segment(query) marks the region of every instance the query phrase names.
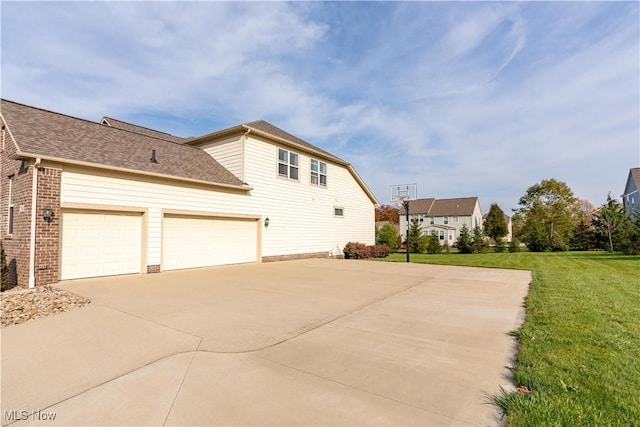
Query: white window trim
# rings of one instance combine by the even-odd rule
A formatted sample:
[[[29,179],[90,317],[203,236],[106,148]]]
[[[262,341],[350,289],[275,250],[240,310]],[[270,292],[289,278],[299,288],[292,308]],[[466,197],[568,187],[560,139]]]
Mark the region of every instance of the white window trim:
[[[13,228],[15,217],[15,176],[11,176],[9,179],[8,203],[7,220],[7,234],[12,236],[13,232]]]
[[[316,159],[310,159],[310,184],[322,187],[327,187],[327,163]],[[313,165],[315,161],[317,165],[317,171],[313,171]],[[315,174],[317,181],[316,183],[313,182],[314,174]],[[324,173],[321,172],[322,168],[322,165],[324,165]],[[322,183],[322,177],[324,177],[324,183]]]
[[[300,171],[299,163],[300,157],[298,153],[282,148],[278,148],[277,157],[277,175],[282,178],[287,178],[295,181],[299,181]],[[284,165],[287,169],[287,173],[285,174],[280,173],[280,165]],[[286,153],[286,161],[280,160],[280,151]],[[291,172],[294,168],[297,172],[297,177],[293,178]],[[292,161],[292,155],[294,155],[296,159],[296,165]]]

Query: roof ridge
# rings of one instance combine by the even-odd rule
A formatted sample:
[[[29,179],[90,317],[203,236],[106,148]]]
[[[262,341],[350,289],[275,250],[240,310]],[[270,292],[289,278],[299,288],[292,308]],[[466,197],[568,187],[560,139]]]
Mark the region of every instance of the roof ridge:
[[[118,131],[141,136],[143,137],[178,145],[181,146],[187,146],[194,149],[199,149],[199,148],[188,145],[182,143],[170,141],[169,140],[153,136],[127,130],[105,125],[99,122],[94,121],[50,110],[44,108],[36,107],[25,104],[19,102],[8,100],[4,98],[0,98],[1,101],[10,103],[35,110],[39,110],[40,111],[75,120],[78,120],[90,124],[94,125],[99,126],[104,129],[105,127],[114,131]]]
[[[122,120],[107,116],[103,116],[102,120],[111,120],[123,123],[129,125],[137,127],[143,129],[159,133],[174,137],[180,138],[184,138],[179,136],[171,134],[170,133],[154,129],[144,126]],[[108,125],[112,128],[114,126]],[[129,131],[132,132],[134,131]]]

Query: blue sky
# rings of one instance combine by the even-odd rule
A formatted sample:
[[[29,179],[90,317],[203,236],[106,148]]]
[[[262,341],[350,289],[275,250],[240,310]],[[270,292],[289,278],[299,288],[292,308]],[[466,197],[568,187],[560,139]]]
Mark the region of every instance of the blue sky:
[[[293,2],[1,2],[1,93],[4,98],[92,120],[109,116],[182,136],[198,135],[258,119],[266,120],[352,163],[382,204],[388,202],[390,184],[418,183],[418,196],[439,198],[479,196],[484,212],[495,201],[509,214],[528,187],[549,177],[565,181],[579,197],[601,205],[610,190],[615,197],[623,191],[629,168],[640,166],[640,19],[638,2]]]

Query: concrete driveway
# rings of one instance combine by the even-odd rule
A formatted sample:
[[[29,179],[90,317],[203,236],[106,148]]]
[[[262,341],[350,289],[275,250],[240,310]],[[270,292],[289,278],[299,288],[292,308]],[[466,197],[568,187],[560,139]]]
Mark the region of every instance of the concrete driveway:
[[[506,333],[519,325],[523,315],[522,304],[531,279],[530,272],[394,263],[314,259],[63,282],[59,287],[90,298],[93,303],[81,309],[2,329],[2,423],[17,425],[415,425],[447,426],[500,424],[495,410],[486,397],[509,385],[508,370],[515,343]]]

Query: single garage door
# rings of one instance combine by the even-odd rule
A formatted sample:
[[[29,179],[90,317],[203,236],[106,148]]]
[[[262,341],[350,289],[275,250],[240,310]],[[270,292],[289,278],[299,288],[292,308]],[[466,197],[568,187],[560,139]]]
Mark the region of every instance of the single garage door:
[[[134,273],[140,273],[142,252],[142,214],[138,213],[103,212],[62,212],[62,219],[61,279],[72,279]]]
[[[165,215],[163,223],[163,250],[162,254],[163,262],[163,270],[181,269],[241,263],[257,262],[257,227],[258,221],[253,219],[220,218]]]

